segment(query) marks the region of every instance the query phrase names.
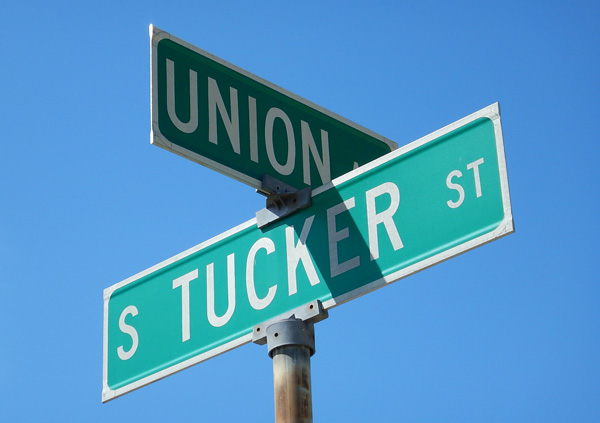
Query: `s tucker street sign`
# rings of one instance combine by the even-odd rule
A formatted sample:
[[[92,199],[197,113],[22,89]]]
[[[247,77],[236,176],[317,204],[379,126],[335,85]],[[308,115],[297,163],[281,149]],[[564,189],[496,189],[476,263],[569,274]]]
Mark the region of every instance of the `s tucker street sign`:
[[[151,143],[260,189],[263,175],[268,175],[299,190],[308,186],[317,187],[395,149],[397,144],[281,88],[183,41],[151,25]]]
[[[494,104],[313,190],[312,205],[280,220],[261,230],[253,219],[104,290],[103,401],[109,400],[251,341],[253,327],[316,300],[329,309],[440,262],[514,232],[498,104]]]

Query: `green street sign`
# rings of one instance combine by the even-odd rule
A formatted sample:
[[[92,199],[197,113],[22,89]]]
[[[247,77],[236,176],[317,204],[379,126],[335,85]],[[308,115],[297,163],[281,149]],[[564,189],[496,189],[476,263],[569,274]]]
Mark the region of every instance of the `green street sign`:
[[[279,87],[156,28],[151,25],[151,71],[152,143],[259,189],[263,175],[268,175],[298,189],[308,186],[317,187],[395,149],[395,143]]]
[[[494,104],[334,180],[329,184],[313,190],[312,205],[261,230],[253,219],[111,287],[104,291],[103,401],[107,401],[195,364],[251,341],[253,327],[315,300],[320,300],[326,310],[452,257],[513,232],[513,225],[498,104]]]

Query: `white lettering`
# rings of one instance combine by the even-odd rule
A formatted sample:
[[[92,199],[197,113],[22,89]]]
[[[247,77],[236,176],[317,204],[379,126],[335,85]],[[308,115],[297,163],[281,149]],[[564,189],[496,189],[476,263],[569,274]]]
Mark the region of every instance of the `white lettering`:
[[[321,129],[321,142],[322,158],[319,157],[317,147],[309,126],[307,122],[301,121],[302,146],[303,162],[303,173],[304,181],[307,185],[311,185],[309,151],[312,155],[323,185],[331,180],[330,173],[330,160],[328,138],[328,133]]]
[[[196,269],[180,277],[173,280],[173,289],[181,286],[182,292],[182,343],[190,339],[190,308],[189,306],[190,302],[189,283],[193,280],[198,278],[198,269]]]
[[[292,123],[287,115],[281,109],[275,108],[271,108],[267,114],[265,122],[265,140],[267,153],[270,163],[276,171],[282,175],[290,175],[294,169],[295,161],[295,141]],[[287,154],[287,160],[283,165],[278,162],[275,155],[273,135],[274,123],[277,118],[281,119],[285,125],[287,136],[288,145]]]
[[[459,197],[457,201],[448,200],[447,203],[450,208],[456,208],[460,206],[463,202],[465,198],[465,193],[464,189],[460,184],[452,182],[452,178],[456,177],[459,178],[463,176],[459,170],[453,170],[448,176],[446,180],[446,184],[448,188],[458,191]],[[478,198],[482,196],[482,192],[479,168],[480,165],[484,163],[484,157],[477,160],[468,164],[467,167],[468,170],[473,170],[475,185],[476,197]]]
[[[246,270],[246,284],[248,297],[250,304],[254,309],[259,310],[266,308],[272,301],[277,290],[277,284],[270,287],[266,296],[262,299],[258,298],[256,291],[254,277],[255,258],[257,253],[260,249],[265,249],[268,255],[275,251],[275,246],[272,240],[268,238],[261,238],[253,244],[248,254]]]
[[[121,314],[119,320],[119,329],[124,333],[128,334],[132,339],[132,344],[131,348],[127,351],[124,350],[123,346],[118,346],[117,351],[118,357],[122,360],[127,360],[131,358],[135,353],[137,349],[139,343],[138,334],[135,328],[125,323],[126,316],[130,314],[135,317],[138,313],[138,309],[132,305],[125,308]]]
[[[389,181],[366,192],[366,202],[368,231],[369,245],[371,260],[375,260],[379,258],[379,245],[378,240],[377,225],[383,223],[388,236],[395,251],[404,247],[393,219],[393,216],[398,208],[400,200],[400,194],[397,186]],[[376,198],[384,194],[388,194],[391,198],[391,202],[389,208],[379,213],[376,212]]]
[[[170,119],[179,130],[185,133],[192,133],[198,128],[198,101],[197,78],[197,73],[190,69],[189,74],[190,84],[189,82],[190,92],[190,118],[187,123],[181,122],[176,113],[175,104],[174,62],[166,58],[167,88],[167,111]]]
[[[209,130],[209,141],[214,144],[217,144],[217,108],[223,122],[233,149],[235,153],[240,154],[239,116],[237,90],[231,87],[230,90],[231,116],[228,115],[227,110],[220,92],[216,81],[208,76]]]
[[[349,210],[355,206],[355,198],[353,197],[341,203],[328,209],[327,214],[328,240],[330,262],[330,269],[331,277],[337,276],[360,265],[360,257],[357,256],[342,263],[339,263],[337,244],[340,241],[349,237],[349,228],[346,227],[339,231],[336,230],[336,224],[335,219],[338,214]]]
[[[231,318],[235,309],[235,255],[233,253],[227,256],[227,275],[228,303],[227,310],[223,316],[217,316],[215,310],[215,293],[214,270],[214,263],[210,263],[206,268],[207,280],[207,316],[210,324],[215,327],[220,327],[225,325]]]
[[[313,262],[306,246],[306,240],[315,216],[313,215],[306,219],[299,237],[298,243],[294,246],[294,226],[287,226],[285,230],[286,238],[287,262],[288,286],[288,290],[290,296],[297,292],[297,286],[296,269],[301,260],[312,287],[320,282]]]
[[[451,208],[456,208],[460,206],[464,201],[465,195],[463,187],[459,184],[452,182],[452,178],[456,177],[458,178],[462,177],[462,173],[458,170],[454,170],[447,176],[446,180],[446,184],[449,189],[453,189],[459,192],[459,199],[455,202],[451,200],[447,200],[447,205]]]
[[[250,150],[250,156],[252,161],[258,163],[258,148],[257,121],[256,100],[255,98],[248,96],[249,114],[249,128]]]
[[[479,167],[484,161],[484,160],[485,159],[481,158],[467,165],[467,169],[473,169],[475,182],[476,192],[476,197],[478,198],[482,196],[481,184],[480,180]]]

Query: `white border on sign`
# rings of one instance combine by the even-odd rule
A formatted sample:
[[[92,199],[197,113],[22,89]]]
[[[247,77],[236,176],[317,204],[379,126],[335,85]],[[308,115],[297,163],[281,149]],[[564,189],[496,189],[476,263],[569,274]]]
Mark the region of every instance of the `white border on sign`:
[[[489,118],[494,126],[504,217],[501,223],[492,231],[379,279],[350,292],[334,298],[323,303],[324,309],[330,309],[432,266],[514,232],[514,228],[510,198],[499,105],[495,103],[394,151],[346,174],[314,190],[311,194],[314,196],[335,187],[376,167],[470,123],[480,118]],[[103,366],[103,381],[102,402],[106,402],[206,360],[252,341],[252,332],[218,347],[115,390],[108,388],[108,308],[111,295],[118,289],[216,243],[256,224],[256,219],[254,218],[227,231],[114,285],[104,290]]]
[[[496,229],[492,231],[421,261],[383,277],[357,289],[324,302],[322,307],[329,309],[371,292],[388,284],[392,283],[480,246],[514,232],[514,228],[510,198],[504,146],[501,124],[499,102],[493,104],[398,149],[334,180],[330,183],[318,188],[313,191],[313,196],[353,178],[397,157],[405,154],[431,141],[447,134],[480,118],[489,118],[494,126],[502,200],[504,213],[504,218]]]
[[[230,177],[258,189],[262,187],[262,181],[256,179],[220,163],[172,143],[161,133],[158,124],[158,102],[157,65],[157,44],[164,39],[168,39],[190,50],[230,69],[252,80],[325,115],[386,144],[393,151],[398,147],[396,142],[390,140],[335,113],[313,103],[251,73],[215,56],[152,25],[149,27],[151,47],[151,57],[150,61],[151,75],[151,143]]]

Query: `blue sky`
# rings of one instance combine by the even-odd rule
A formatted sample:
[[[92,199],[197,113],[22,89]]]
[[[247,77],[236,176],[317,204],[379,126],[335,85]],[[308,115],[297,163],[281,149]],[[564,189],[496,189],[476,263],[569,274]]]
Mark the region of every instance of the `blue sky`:
[[[425,2],[389,5],[364,1],[291,4],[275,2],[61,2],[57,3],[22,1],[5,4],[0,19],[4,33],[0,63],[0,116],[3,132],[0,156],[0,262],[2,294],[0,298],[0,415],[3,421],[273,421],[272,364],[265,347],[249,344],[102,405],[102,290],[254,217],[265,201],[252,188],[150,144],[149,23],[394,141],[402,146],[495,102],[500,103],[515,233],[331,310],[329,318],[316,326],[317,353],[312,360],[314,421],[508,422],[596,422],[600,420],[600,283],[598,275],[599,139],[597,132],[600,63],[599,6],[591,2]]]

